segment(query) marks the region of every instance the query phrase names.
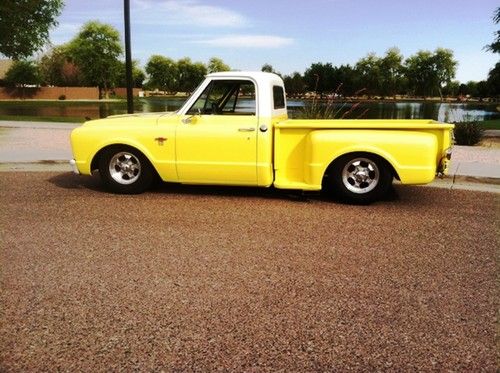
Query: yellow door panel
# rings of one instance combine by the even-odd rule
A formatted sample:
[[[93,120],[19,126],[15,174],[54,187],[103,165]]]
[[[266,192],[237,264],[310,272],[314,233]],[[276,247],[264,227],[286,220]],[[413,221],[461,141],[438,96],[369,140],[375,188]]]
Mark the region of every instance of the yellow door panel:
[[[253,115],[194,115],[186,118],[178,124],[176,136],[176,150],[177,170],[179,181],[187,183],[201,183],[243,185],[257,185],[257,117]]]

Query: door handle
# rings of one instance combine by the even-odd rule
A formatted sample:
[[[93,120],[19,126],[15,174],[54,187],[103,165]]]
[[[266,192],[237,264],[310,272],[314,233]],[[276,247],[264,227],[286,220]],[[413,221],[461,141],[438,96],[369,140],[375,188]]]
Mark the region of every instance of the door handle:
[[[246,127],[248,128],[239,128],[238,131],[241,132],[251,132],[255,131],[255,128],[251,127]]]

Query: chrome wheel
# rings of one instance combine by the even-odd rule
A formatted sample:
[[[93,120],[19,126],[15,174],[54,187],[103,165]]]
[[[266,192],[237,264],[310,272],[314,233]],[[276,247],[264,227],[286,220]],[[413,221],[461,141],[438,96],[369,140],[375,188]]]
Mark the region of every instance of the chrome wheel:
[[[357,194],[363,194],[371,191],[378,185],[380,178],[380,172],[376,163],[367,158],[354,158],[347,163],[344,167],[341,174],[343,185],[350,191]]]
[[[141,172],[141,164],[138,158],[133,154],[129,152],[119,152],[114,155],[109,162],[109,173],[112,179],[118,183],[123,185],[127,185],[131,184],[135,182],[139,179]]]

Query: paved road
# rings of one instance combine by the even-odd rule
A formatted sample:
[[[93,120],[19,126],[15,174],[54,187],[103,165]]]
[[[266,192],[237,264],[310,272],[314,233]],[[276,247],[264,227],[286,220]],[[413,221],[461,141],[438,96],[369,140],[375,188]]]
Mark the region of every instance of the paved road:
[[[72,129],[77,127],[79,124],[70,123],[18,122],[0,121],[0,163],[5,164],[9,164],[21,162],[26,163],[30,162],[34,163],[42,161],[62,161],[67,162],[72,156],[69,137]]]
[[[163,186],[140,196],[121,196],[104,193],[95,179],[64,173],[0,173],[1,207],[0,371],[99,371],[122,370],[209,371],[220,369],[231,371],[419,370],[496,371],[495,312],[498,304],[496,259],[498,255],[498,194],[418,187],[398,187],[392,199],[366,207],[332,203],[315,196],[305,197],[279,192],[248,189]]]

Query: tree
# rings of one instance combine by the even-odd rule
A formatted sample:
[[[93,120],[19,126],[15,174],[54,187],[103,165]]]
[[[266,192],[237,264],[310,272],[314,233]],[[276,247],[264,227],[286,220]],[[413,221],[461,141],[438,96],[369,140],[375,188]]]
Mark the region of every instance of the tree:
[[[0,53],[10,58],[15,59],[27,58],[37,51],[47,42],[50,29],[57,24],[57,18],[62,10],[63,4],[63,0],[2,0],[0,3]]]
[[[405,72],[410,88],[415,94],[431,96],[437,93],[442,97],[442,88],[454,78],[456,69],[457,63],[453,58],[453,53],[450,49],[437,48],[434,53],[427,51],[420,51],[415,55],[409,57],[406,61]]]
[[[134,88],[142,88],[144,80],[147,78],[143,70],[138,66],[138,61],[133,59],[132,64],[132,79]],[[116,84],[121,87],[127,87],[126,76],[126,71],[125,62],[120,61],[120,68]]]
[[[216,57],[212,57],[209,61],[208,66],[208,73],[230,71],[231,69],[228,65],[224,63],[222,59]]]
[[[432,63],[432,53],[429,51],[420,51],[408,58],[405,63],[405,76],[407,77],[410,90],[416,95],[428,95],[432,94],[432,89],[435,80]]]
[[[146,72],[149,77],[147,84],[148,88],[153,89],[157,88],[167,91],[172,91],[191,92],[203,79],[207,72],[207,67],[202,63],[198,62],[194,63],[187,57],[179,60],[175,63],[172,59],[158,55],[152,55],[146,66]]]
[[[263,72],[274,73],[274,69],[273,66],[267,63],[266,63],[262,66],[261,71]]]
[[[380,85],[380,94],[383,96],[394,96],[403,85],[403,57],[398,48],[394,47],[386,51],[385,56],[379,61]]]
[[[485,97],[481,94],[484,92],[484,87],[482,87],[485,82],[468,81],[466,84],[463,83],[459,85],[457,94],[464,96],[477,97]],[[449,88],[446,86],[443,92],[447,92]]]
[[[435,84],[441,98],[443,98],[442,91],[442,87],[451,81],[455,77],[456,69],[458,62],[453,59],[453,51],[449,49],[439,48],[435,50],[432,60],[432,63],[434,68],[435,76]]]
[[[63,86],[79,86],[83,84],[83,76],[78,68],[71,60],[69,54],[67,45],[61,45],[54,47],[40,58],[39,66],[43,79],[44,85]]]
[[[477,82],[477,93],[480,100],[491,95],[491,91],[487,81],[484,80],[482,81]]]
[[[500,30],[495,31],[496,39],[490,44],[486,46],[486,49],[495,53],[500,53]],[[500,23],[500,7],[498,7],[495,11],[494,13],[493,20],[495,24],[496,24]]]
[[[469,81],[466,83],[468,94],[472,97],[479,97],[478,84],[478,82],[474,81]]]
[[[108,90],[113,87],[118,77],[120,70],[120,66],[119,57],[122,53],[122,49],[119,32],[112,26],[95,21],[90,21],[84,25],[78,35],[69,42],[68,47],[69,54],[80,70],[82,72],[87,84],[98,85],[101,98],[103,90],[106,98],[108,98]]]
[[[489,89],[490,95],[492,96],[496,96],[496,97],[500,96],[500,62],[498,62],[493,69],[489,71],[487,82]]]
[[[183,92],[190,92],[195,89],[198,84],[202,81],[207,73],[207,69],[205,65],[200,62],[192,63],[190,59],[186,57],[177,61],[177,70],[178,74],[177,85],[177,90]]]
[[[282,74],[274,69],[272,65],[266,63],[266,64],[263,65],[261,69],[262,72],[266,72],[275,74],[281,77],[282,77]]]
[[[463,88],[459,81],[454,80],[454,81],[449,82],[444,88],[443,86],[443,95],[450,97],[457,97],[461,92]]]
[[[4,80],[7,86],[19,87],[23,87],[31,85],[41,85],[42,79],[39,68],[34,61],[26,61],[22,60],[20,61],[15,61],[8,70],[5,75]]]
[[[304,75],[304,79],[306,86],[309,91],[314,91],[318,93],[322,96],[325,92],[329,92],[333,91],[337,88],[334,84],[334,77],[335,69],[330,62],[325,64],[317,62],[319,63],[314,63],[305,71]]]
[[[159,55],[152,55],[146,65],[145,70],[149,77],[147,85],[149,89],[160,89],[164,91],[171,91],[176,90],[178,76],[176,63],[172,59]]]
[[[293,73],[293,74],[289,76],[285,76],[283,80],[285,85],[287,94],[293,95],[297,94],[301,94],[305,92],[305,84],[304,79],[300,73],[296,72]]]
[[[334,77],[334,86],[338,87],[338,93],[347,96],[352,96],[358,93],[362,89],[361,82],[358,72],[356,69],[347,64],[335,68]]]
[[[381,89],[382,81],[383,77],[381,72],[381,68],[382,60],[377,56],[373,53],[369,53],[367,56],[359,60],[356,65],[356,70],[357,70],[362,81],[366,89],[369,96],[374,95],[380,93]]]

